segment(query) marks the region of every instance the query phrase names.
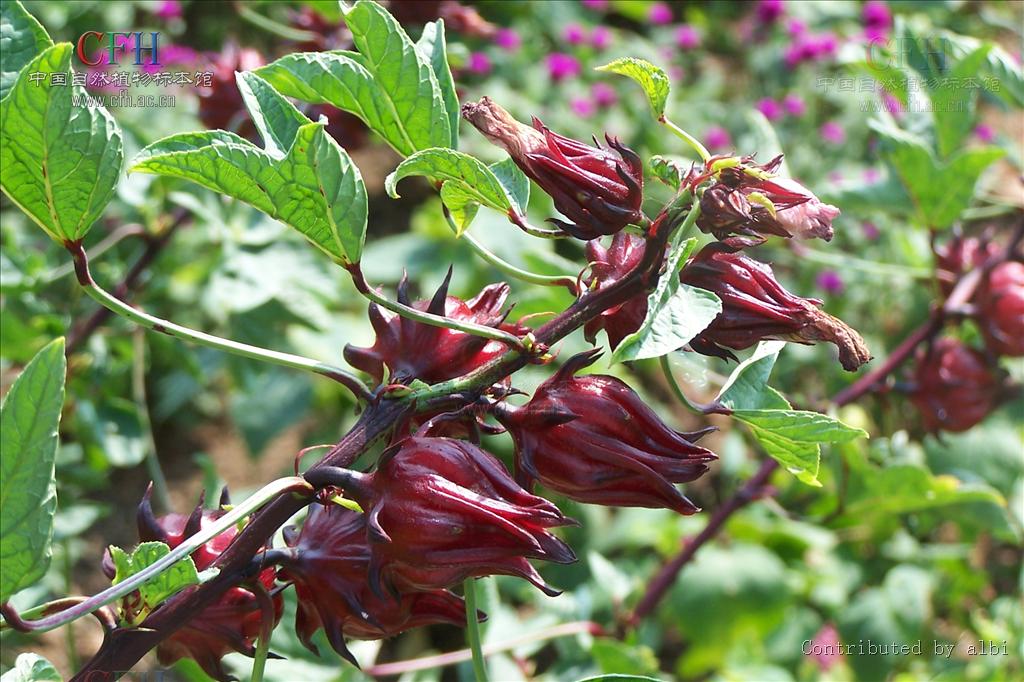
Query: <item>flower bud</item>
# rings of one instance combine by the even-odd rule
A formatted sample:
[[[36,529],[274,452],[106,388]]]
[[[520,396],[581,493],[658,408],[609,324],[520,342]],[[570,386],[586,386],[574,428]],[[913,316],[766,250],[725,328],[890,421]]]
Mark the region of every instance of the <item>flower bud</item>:
[[[383,379],[386,366],[392,383],[405,383],[414,379],[434,383],[457,377],[481,366],[504,352],[508,347],[503,343],[451,329],[429,325],[400,316],[370,303],[369,318],[377,337],[373,346],[364,348],[347,345],[343,355],[349,364],[371,375],[380,383]],[[398,287],[398,302],[420,310],[461,321],[496,327],[500,326],[504,316],[501,310],[510,289],[506,283],[488,285],[473,299],[466,301],[447,294],[451,270],[430,301],[409,302],[407,278],[403,277]]]
[[[640,158],[612,137],[604,136],[610,148],[603,148],[595,139],[596,147],[553,133],[535,117],[531,127],[518,122],[508,112],[485,96],[479,102],[463,104],[462,115],[492,142],[506,150],[518,167],[552,197],[557,210],[571,221],[549,220],[568,234],[579,239],[590,240],[602,235],[610,235],[641,219],[643,170]]]
[[[222,666],[221,657],[233,651],[252,657],[255,653],[255,641],[259,634],[263,616],[256,596],[247,588],[237,586],[229,589],[177,631],[158,645],[157,656],[161,665],[168,666],[183,658],[192,658],[209,675],[218,680],[232,679]],[[203,510],[201,501],[189,517],[174,513],[155,518],[150,503],[150,490],[147,491],[138,509],[137,519],[140,541],[162,541],[172,549],[225,514],[223,510]],[[225,551],[238,533],[237,526],[233,526],[206,543],[191,555],[198,571],[208,569],[220,554]],[[258,580],[268,591],[274,586],[275,568],[267,568],[259,574]],[[275,626],[280,619],[283,607],[281,597],[276,594],[273,598]],[[103,569],[113,578],[113,566],[105,556]]]
[[[547,593],[556,595],[527,561],[527,557],[569,564],[576,560],[571,548],[545,529],[572,523],[551,503],[524,490],[511,477],[496,458],[469,442],[440,437],[412,436],[391,447],[381,458],[376,471],[368,475],[345,472],[351,480],[337,483],[356,499],[366,512],[371,559],[369,569],[370,586],[380,596],[385,586],[395,595],[405,590],[444,589],[471,577],[501,574],[523,577]]]
[[[982,265],[999,251],[998,245],[991,241],[957,235],[941,247],[936,249],[936,274],[940,290],[944,296],[949,296],[960,277],[970,271]]]
[[[953,338],[943,338],[937,342],[926,352],[919,354],[914,375],[915,386],[910,398],[919,411],[925,428],[931,432],[943,431],[957,432],[966,431],[983,420],[992,410],[998,401],[999,381],[986,362],[983,355]]]
[[[586,256],[590,266],[590,277],[585,282],[590,288],[600,290],[620,280],[636,267],[643,257],[645,242],[642,238],[625,232],[620,232],[612,237],[611,244],[607,249],[601,245],[600,240],[592,240],[586,243]],[[639,329],[645,319],[648,307],[646,294],[640,294],[616,306],[606,309],[597,317],[586,323],[584,330],[586,341],[593,343],[598,332],[604,328],[610,345],[614,350],[625,337]]]
[[[575,356],[539,387],[528,404],[519,409],[503,406],[495,413],[515,440],[517,473],[525,481],[538,481],[547,487],[577,501],[595,504],[673,509],[684,515],[700,510],[672,484],[693,481],[708,470],[707,462],[716,458],[712,452],[693,443],[711,429],[695,433],[679,433],[666,426],[635,392],[617,378],[603,375],[573,376],[576,372],[594,362],[600,353],[592,350]]]
[[[762,166],[753,164],[750,156],[736,160],[737,165],[718,170],[718,180],[703,192],[700,203],[701,213],[696,223],[703,232],[712,234],[718,239],[725,239],[732,235],[741,235],[762,237],[769,235],[803,239],[820,238],[828,242],[833,238],[832,220],[839,215],[839,208],[823,203],[805,187],[793,180],[773,176],[783,160],[781,154]],[[713,171],[716,165],[728,160],[722,157],[715,157],[707,162],[707,168]]]
[[[1024,263],[1013,261],[1006,261],[993,268],[988,274],[977,293],[978,318],[987,347],[996,354],[1015,357],[1024,356]]]
[[[777,282],[769,266],[735,252],[724,243],[711,243],[704,247],[681,271],[680,278],[683,283],[713,292],[721,299],[723,310],[708,327],[689,343],[691,348],[700,354],[736,359],[728,349],[743,350],[764,339],[775,339],[807,344],[822,340],[836,345],[843,368],[851,372],[870,360],[870,354],[861,336],[841,321],[819,309],[821,302],[815,299],[804,299],[790,293]]]
[[[319,654],[311,636],[322,626],[332,649],[355,664],[344,638],[377,639],[393,636],[412,628],[438,623],[465,625],[464,600],[447,590],[403,591],[395,598],[377,596],[368,586],[368,573],[371,551],[367,543],[365,515],[332,504],[326,507],[313,505],[299,532],[287,528],[286,543],[296,551],[283,562],[278,578],[294,584],[298,600],[295,627],[300,641],[313,652]]]

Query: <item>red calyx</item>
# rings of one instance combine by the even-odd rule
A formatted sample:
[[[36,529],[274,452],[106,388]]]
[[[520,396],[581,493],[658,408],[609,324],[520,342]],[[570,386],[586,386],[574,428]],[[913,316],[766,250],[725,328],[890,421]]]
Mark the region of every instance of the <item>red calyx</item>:
[[[572,357],[559,371],[540,386],[529,403],[518,410],[506,407],[496,413],[515,440],[517,475],[526,482],[536,481],[577,501],[606,505],[669,508],[685,515],[700,510],[672,484],[693,481],[708,470],[708,462],[716,458],[712,452],[693,443],[712,429],[691,433],[676,432],[665,425],[635,392],[617,378],[603,375],[574,376],[575,372],[594,362],[600,353],[592,351]]]
[[[312,641],[313,634],[322,626],[333,649],[352,663],[356,663],[345,643],[345,638],[374,639],[389,637],[419,626],[444,623],[460,626],[465,624],[464,602],[461,598],[446,590],[406,590],[381,598],[369,588],[368,578],[371,550],[367,542],[365,515],[332,504],[326,507],[313,505],[298,534],[292,529],[286,530],[286,543],[296,551],[283,565],[278,578],[294,584],[298,600],[295,628],[301,642],[314,653],[319,653]]]
[[[983,420],[998,403],[999,381],[981,353],[952,338],[943,338],[933,344],[931,348],[918,356],[914,375],[915,387],[910,398],[919,411],[925,428],[931,432],[943,431],[958,432],[966,431]]]
[[[168,666],[183,658],[190,658],[196,661],[208,675],[218,680],[232,680],[220,661],[224,655],[235,651],[253,657],[262,621],[262,615],[257,598],[252,591],[237,585],[223,593],[216,602],[206,607],[195,617],[158,646],[157,655],[161,665]],[[137,518],[140,540],[163,542],[173,549],[183,541],[225,514],[223,510],[203,510],[202,499],[190,516],[172,513],[161,517],[155,516],[150,505],[150,492],[148,489],[138,509]],[[200,572],[211,566],[237,535],[237,527],[232,527],[206,543],[191,556]],[[267,568],[256,578],[268,592],[273,588],[276,574],[275,568]],[[275,625],[280,619],[283,606],[280,595],[273,595]],[[113,568],[105,556],[104,569],[112,578]]]
[[[347,345],[344,350],[344,357],[349,364],[371,375],[379,382],[383,381],[386,366],[392,383],[405,383],[414,379],[435,383],[463,375],[497,357],[507,350],[506,344],[450,329],[428,325],[405,318],[370,303],[369,317],[377,337],[373,347],[363,348]],[[398,301],[419,310],[461,321],[500,328],[505,315],[501,311],[509,291],[506,283],[488,285],[475,298],[465,301],[447,294],[451,273],[449,269],[448,276],[430,301],[409,302],[407,278],[403,277],[398,288]]]
[[[527,559],[542,559],[564,564],[576,561],[571,549],[546,529],[573,523],[551,503],[522,489],[491,454],[466,441],[438,437],[412,436],[393,446],[382,457],[374,474],[350,475],[352,481],[340,484],[365,509],[371,557],[369,572],[370,586],[382,597],[385,587],[395,595],[407,590],[444,589],[469,578],[497,574],[523,577],[550,595],[558,592],[547,586]]]
[[[996,354],[1014,357],[1024,356],[1024,263],[1013,261],[1007,261],[996,266],[988,273],[977,294],[978,319],[987,347]]]
[[[601,245],[600,240],[592,240],[586,243],[586,256],[590,266],[590,276],[585,282],[590,288],[599,290],[610,286],[630,273],[642,260],[646,240],[623,231],[612,236],[611,244],[607,249]],[[625,337],[639,329],[646,317],[648,306],[646,294],[641,294],[604,311],[585,325],[584,332],[587,341],[593,343],[598,332],[604,328],[610,345],[614,350]]]

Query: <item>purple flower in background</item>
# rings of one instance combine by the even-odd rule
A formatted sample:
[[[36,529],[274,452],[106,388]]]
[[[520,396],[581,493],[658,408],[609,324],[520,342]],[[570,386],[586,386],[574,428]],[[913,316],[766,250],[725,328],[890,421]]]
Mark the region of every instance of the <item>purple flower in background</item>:
[[[783,100],[783,107],[788,115],[798,117],[803,116],[806,112],[806,104],[800,95],[793,93],[789,93]]]
[[[596,107],[594,102],[592,99],[585,97],[575,97],[570,100],[570,109],[578,116],[585,118],[590,118],[596,111]]]
[[[467,67],[470,72],[479,75],[487,75],[492,69],[492,64],[490,59],[485,53],[479,52],[472,52],[469,56]]]
[[[701,42],[701,36],[697,29],[691,25],[687,24],[682,24],[676,28],[675,35],[676,44],[683,50],[689,50],[700,46]]]
[[[713,126],[706,131],[704,137],[704,141],[710,149],[720,150],[732,147],[732,141],[729,132],[724,128],[720,126]]]
[[[597,11],[603,11],[607,9],[608,5],[608,0],[581,0],[583,6],[589,9]]]
[[[875,184],[881,179],[881,175],[878,169],[874,168],[866,168],[863,173],[863,178],[866,184]]]
[[[892,28],[893,22],[893,16],[887,4],[881,0],[868,0],[864,4],[861,14],[864,20],[864,28],[884,32]]]
[[[503,28],[498,30],[495,36],[495,44],[502,49],[511,52],[517,52],[521,46],[522,42],[520,35],[515,30],[507,28]]]
[[[990,126],[985,124],[979,124],[974,130],[974,135],[981,141],[985,143],[991,143],[995,140],[996,136],[994,129]]]
[[[832,171],[827,175],[829,181],[837,185],[843,184],[845,180],[843,174],[839,171]]]
[[[793,37],[797,37],[803,35],[806,31],[807,28],[805,23],[801,20],[793,18],[786,23],[786,30],[789,35]]]
[[[604,26],[595,26],[591,33],[590,40],[591,46],[597,50],[604,50],[611,44],[613,36],[611,30]]]
[[[591,88],[591,96],[594,102],[598,107],[605,108],[612,106],[617,102],[618,98],[617,93],[613,87],[606,83],[602,82],[595,82]]]
[[[784,10],[784,3],[780,0],[759,0],[756,9],[756,14],[759,21],[766,24],[775,22],[782,14]]]
[[[832,270],[824,270],[819,273],[816,278],[816,285],[822,290],[831,295],[839,295],[844,291],[845,285],[839,273]]]
[[[166,20],[176,19],[182,17],[182,10],[181,3],[177,0],[164,0],[159,3],[154,11],[155,15],[160,18]]]
[[[834,145],[842,144],[846,138],[846,134],[842,125],[834,121],[828,121],[823,124],[818,132],[824,141]]]
[[[585,28],[579,24],[573,23],[566,26],[562,33],[563,40],[571,45],[579,45],[587,41],[587,36]]]
[[[566,78],[578,76],[581,70],[579,61],[574,57],[568,54],[555,52],[548,55],[546,62],[549,75],[553,80],[558,81],[562,80]]]
[[[807,656],[815,662],[821,671],[826,672],[837,664],[842,654],[841,644],[837,631],[833,625],[825,623],[813,639]]]
[[[172,43],[161,47],[159,53],[161,64],[158,65],[150,63],[143,64],[140,68],[143,72],[151,74],[160,72],[163,67],[171,65],[183,65],[191,67],[195,65],[199,59],[199,54],[192,48]]]
[[[862,230],[864,235],[868,240],[873,241],[877,240],[880,237],[881,233],[878,227],[872,221],[864,221],[862,224]]]
[[[652,24],[659,25],[667,24],[673,22],[673,15],[671,7],[666,2],[657,2],[650,6],[648,13],[648,19]]]
[[[882,96],[883,106],[885,110],[896,118],[902,117],[903,113],[903,106],[900,100],[894,95],[888,92],[884,92]]]
[[[762,98],[756,103],[755,108],[759,111],[770,121],[774,121],[781,117],[782,113],[782,107],[777,100],[770,98]]]

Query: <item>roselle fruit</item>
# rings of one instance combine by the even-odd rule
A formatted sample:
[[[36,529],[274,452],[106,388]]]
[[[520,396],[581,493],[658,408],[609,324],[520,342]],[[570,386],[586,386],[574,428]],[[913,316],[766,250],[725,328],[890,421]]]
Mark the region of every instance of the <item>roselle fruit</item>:
[[[241,93],[237,86],[235,73],[254,70],[263,65],[264,60],[260,53],[251,48],[240,47],[236,44],[229,42],[220,52],[212,56],[208,69],[213,75],[210,85],[197,88],[199,118],[208,129],[231,131],[254,142],[258,142],[258,134],[245,106]]]
[[[160,665],[169,666],[181,658],[192,658],[210,676],[218,680],[233,679],[222,666],[221,657],[234,651],[253,657],[263,617],[256,596],[248,588],[237,586],[229,589],[158,646],[156,650]],[[150,492],[148,489],[138,509],[137,519],[140,542],[159,541],[173,548],[225,514],[223,510],[204,510],[201,502],[189,516],[173,513],[156,518],[150,505]],[[236,525],[206,543],[191,555],[198,571],[209,568],[239,533]],[[275,568],[266,568],[256,578],[268,592],[273,589],[276,573]],[[273,595],[275,625],[280,619],[283,606],[280,595]],[[104,560],[104,571],[112,578],[115,572],[108,555]]]
[[[460,376],[477,368],[507,351],[507,344],[458,331],[417,322],[382,309],[372,302],[369,307],[369,317],[376,336],[374,346],[364,348],[347,345],[343,355],[349,364],[373,376],[378,382],[382,381],[386,367],[392,383],[405,383],[414,379],[434,383]],[[503,283],[488,285],[475,298],[465,301],[447,294],[451,271],[430,301],[409,302],[407,278],[403,277],[398,287],[398,301],[419,310],[461,321],[496,327],[502,326],[504,315],[501,310],[509,292],[508,284]],[[514,331],[519,328],[506,326]]]
[[[386,450],[372,474],[338,470],[345,480],[336,483],[365,510],[370,551],[369,583],[379,597],[386,590],[397,596],[404,591],[444,589],[463,582],[466,578],[498,574],[522,577],[550,595],[559,593],[546,585],[527,559],[532,558],[570,564],[576,559],[571,549],[546,529],[573,523],[548,501],[527,492],[516,483],[496,458],[470,442],[440,437],[412,436]]]
[[[952,338],[943,338],[936,342],[926,351],[919,354],[914,372],[914,389],[909,397],[918,410],[925,428],[931,432],[943,431],[958,432],[966,431],[982,421],[997,404],[1000,390],[998,378],[981,353]]]
[[[646,240],[626,232],[619,232],[612,237],[610,246],[606,248],[597,239],[587,242],[585,250],[590,267],[590,276],[584,281],[592,289],[602,289],[622,279],[634,269],[642,259]],[[599,330],[604,330],[613,349],[627,336],[640,328],[646,316],[648,308],[647,295],[642,293],[604,311],[584,325],[584,334],[587,341],[593,343]]]
[[[682,514],[692,514],[700,510],[672,484],[693,481],[706,472],[715,454],[693,443],[712,429],[691,433],[679,433],[667,427],[636,393],[616,377],[601,375],[574,376],[576,372],[594,362],[600,351],[589,351],[573,357],[538,388],[530,402],[520,408],[501,406],[495,413],[515,441],[517,474],[528,487],[534,480],[576,501],[605,505],[662,508],[670,508]]]
[[[840,320],[820,310],[821,301],[795,296],[782,287],[776,280],[770,267],[734,251],[731,246],[719,242],[706,245],[681,271],[680,278],[683,283],[713,292],[721,299],[723,310],[708,327],[689,343],[693,350],[705,355],[736,359],[728,349],[739,350],[745,349],[764,339],[775,339],[807,344],[824,341],[837,345],[842,367],[851,372],[870,360],[868,348],[858,333]]]
[[[345,643],[345,638],[378,639],[393,636],[415,627],[443,623],[459,626],[465,625],[464,603],[461,598],[446,590],[407,590],[381,598],[368,587],[368,575],[371,553],[367,540],[365,515],[333,504],[326,506],[312,505],[300,531],[288,528],[285,533],[286,542],[295,552],[281,563],[279,579],[293,584],[298,598],[295,628],[300,641],[314,653],[319,654],[311,636],[322,627],[333,650],[356,664]]]
[[[829,242],[833,238],[832,220],[841,213],[838,208],[822,202],[805,187],[793,180],[774,176],[782,161],[782,154],[763,165],[753,164],[751,156],[735,160],[737,165],[719,170],[717,181],[705,190],[700,199],[701,212],[696,224],[703,231],[721,240],[733,235],[761,237],[771,235],[804,239],[819,238]],[[706,163],[708,169],[723,161],[725,157],[714,157]]]
[[[1024,263],[1013,261],[1006,261],[994,267],[987,275],[976,295],[978,314],[977,318],[987,347],[996,354],[1014,357],[1024,356]]]
[[[519,168],[553,199],[556,209],[571,221],[549,220],[568,235],[585,240],[616,233],[629,224],[641,220],[643,172],[641,159],[611,136],[605,136],[609,149],[596,142],[594,147],[554,133],[534,116],[532,127],[520,123],[505,110],[485,96],[479,102],[463,104],[462,115],[492,142],[506,150]]]

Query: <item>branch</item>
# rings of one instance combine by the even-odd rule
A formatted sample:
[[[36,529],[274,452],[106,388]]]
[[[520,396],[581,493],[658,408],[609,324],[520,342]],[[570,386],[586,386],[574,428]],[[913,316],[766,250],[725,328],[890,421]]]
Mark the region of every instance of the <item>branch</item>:
[[[74,259],[76,273],[79,283],[87,294],[106,308],[145,328],[196,344],[214,348],[237,355],[296,369],[310,371],[332,379],[345,386],[360,400],[367,401],[373,398],[369,388],[354,374],[342,368],[300,356],[241,343],[188,328],[148,314],[125,303],[96,284],[89,270],[88,258],[80,242],[67,242],[65,246]]]

